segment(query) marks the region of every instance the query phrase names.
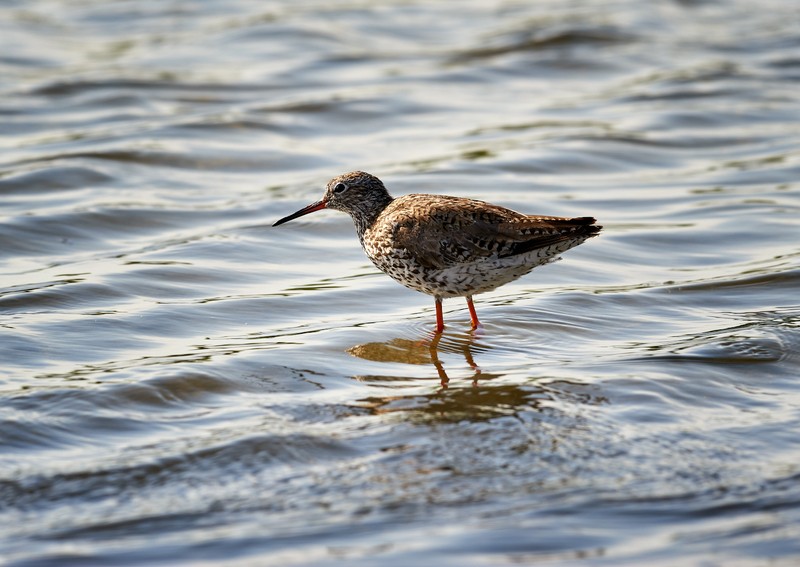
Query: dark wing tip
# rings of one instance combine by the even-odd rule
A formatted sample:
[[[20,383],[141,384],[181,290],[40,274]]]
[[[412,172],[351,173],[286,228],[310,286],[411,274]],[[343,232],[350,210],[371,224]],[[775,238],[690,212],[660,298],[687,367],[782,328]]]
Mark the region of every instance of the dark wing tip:
[[[603,228],[601,225],[596,225],[597,220],[593,217],[576,217],[574,218],[564,219],[564,225],[577,227],[575,233],[591,236],[598,234]]]
[[[527,252],[535,249],[544,248],[558,243],[572,240],[575,243],[570,247],[578,245],[586,239],[595,236],[601,231],[603,227],[599,225],[595,225],[596,220],[592,217],[578,217],[553,220],[549,221],[561,229],[561,232],[544,236],[540,236],[519,242],[514,243],[506,253],[500,255],[502,257],[515,255]]]

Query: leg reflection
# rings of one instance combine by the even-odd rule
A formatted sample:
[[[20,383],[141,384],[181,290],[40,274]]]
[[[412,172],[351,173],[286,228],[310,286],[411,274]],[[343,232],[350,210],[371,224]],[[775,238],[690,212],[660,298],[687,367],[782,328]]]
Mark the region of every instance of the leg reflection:
[[[437,370],[442,388],[447,388],[449,383],[449,378],[446,373],[445,369],[438,356],[438,345],[441,339],[442,333],[437,333],[429,344],[429,351],[431,360]]]
[[[434,333],[430,338],[422,340],[413,340],[398,338],[385,342],[368,343],[354,346],[346,351],[351,354],[360,358],[373,361],[402,363],[418,365],[423,364],[432,364],[436,369],[442,387],[446,388],[451,381],[439,356],[440,349],[447,352],[460,351],[469,367],[473,370],[472,382],[473,386],[477,386],[477,382],[481,374],[481,370],[476,363],[472,354],[472,348],[475,338],[473,334],[458,336],[451,336],[446,339],[446,346],[441,344],[443,333]]]

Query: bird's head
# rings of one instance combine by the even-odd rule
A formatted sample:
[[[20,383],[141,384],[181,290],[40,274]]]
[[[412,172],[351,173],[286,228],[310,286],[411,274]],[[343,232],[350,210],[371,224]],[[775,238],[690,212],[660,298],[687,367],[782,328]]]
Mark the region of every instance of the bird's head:
[[[368,173],[361,171],[353,171],[333,178],[328,182],[325,193],[322,199],[303,208],[294,213],[275,222],[274,227],[304,215],[327,208],[342,211],[351,215],[357,224],[366,219],[375,218],[392,199],[380,179]]]

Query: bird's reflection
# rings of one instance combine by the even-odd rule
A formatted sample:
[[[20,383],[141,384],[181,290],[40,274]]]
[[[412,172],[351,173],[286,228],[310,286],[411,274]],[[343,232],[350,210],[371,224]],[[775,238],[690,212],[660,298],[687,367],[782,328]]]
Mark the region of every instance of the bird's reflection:
[[[423,365],[432,364],[436,368],[442,388],[447,388],[450,380],[439,356],[440,342],[442,338],[442,333],[435,333],[431,338],[414,340],[403,338],[396,338],[386,342],[378,342],[362,344],[351,347],[347,352],[353,356],[372,361]],[[461,352],[473,373],[471,377],[473,386],[477,386],[478,380],[482,375],[482,371],[475,362],[472,352],[475,342],[474,334],[470,334],[448,341],[448,350],[456,349]]]
[[[376,414],[403,412],[411,421],[432,422],[486,421],[505,416],[519,416],[521,412],[531,411],[549,413],[553,400],[573,399],[576,403],[603,404],[605,398],[597,395],[591,385],[547,376],[540,381],[532,377],[523,383],[495,382],[489,387],[481,387],[503,376],[481,370],[473,356],[489,349],[486,345],[482,345],[475,333],[463,334],[435,335],[425,339],[394,338],[388,341],[360,344],[352,347],[346,352],[368,361],[417,365],[433,365],[437,372],[441,387],[433,392],[421,393],[414,385],[419,383],[420,377],[393,375],[361,375],[356,377],[359,381],[403,389],[411,386],[412,392],[367,397],[360,400],[359,406]],[[440,352],[448,354],[460,353],[471,370],[469,381],[463,380],[472,387],[449,387],[451,381],[440,358]],[[454,376],[452,384],[457,386],[463,381]]]

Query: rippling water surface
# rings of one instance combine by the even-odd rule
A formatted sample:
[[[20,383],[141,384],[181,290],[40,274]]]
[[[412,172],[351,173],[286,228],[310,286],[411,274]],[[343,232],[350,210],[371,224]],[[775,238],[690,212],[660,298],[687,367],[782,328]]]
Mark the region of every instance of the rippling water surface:
[[[553,1],[221,2],[11,0],[0,5],[0,560],[12,566],[160,564],[301,565],[493,565],[514,564],[670,565],[797,564],[800,552],[800,13],[794,1]],[[370,265],[345,214],[324,211],[275,229],[270,223],[320,197],[327,178],[354,168],[380,175],[393,193],[430,192],[481,198],[530,213],[597,216],[605,231],[563,259],[476,300],[484,326],[472,334],[463,300],[445,301],[446,332],[432,343],[433,300],[399,286]]]

